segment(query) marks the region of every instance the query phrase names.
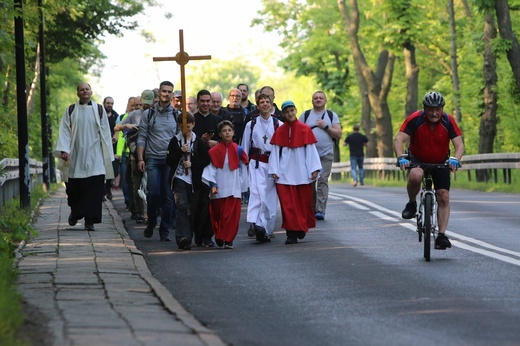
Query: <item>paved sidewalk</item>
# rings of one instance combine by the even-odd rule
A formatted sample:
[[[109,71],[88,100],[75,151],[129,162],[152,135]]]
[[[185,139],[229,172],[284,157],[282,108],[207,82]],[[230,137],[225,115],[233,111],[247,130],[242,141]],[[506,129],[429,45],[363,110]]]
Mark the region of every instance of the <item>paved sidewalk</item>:
[[[43,200],[34,226],[39,235],[20,248],[19,271],[19,288],[25,301],[36,307],[46,316],[48,323],[46,327],[53,335],[51,345],[225,345],[216,334],[203,326],[176,301],[162,284],[151,275],[142,255],[128,235],[120,217],[109,201],[103,204],[103,223],[95,225],[97,231],[87,232],[81,219],[75,227],[68,226],[69,209],[63,187],[47,199]]]

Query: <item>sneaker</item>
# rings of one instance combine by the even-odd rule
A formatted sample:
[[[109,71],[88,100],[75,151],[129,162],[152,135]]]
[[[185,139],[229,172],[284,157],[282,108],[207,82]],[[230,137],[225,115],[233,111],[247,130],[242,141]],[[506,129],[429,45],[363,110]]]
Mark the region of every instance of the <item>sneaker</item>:
[[[220,247],[224,246],[225,242],[222,240],[218,238],[215,238],[215,241],[218,247]]]
[[[439,233],[435,240],[435,249],[440,250],[444,250],[447,248],[451,248],[451,242],[450,242],[448,237],[445,234]]]
[[[285,242],[286,246],[287,245],[297,244],[298,243],[298,239],[295,237],[287,237],[286,241]]]
[[[405,219],[411,219],[415,217],[417,212],[417,203],[415,202],[410,202],[408,203],[407,203],[405,208],[402,213],[402,218]]]
[[[224,242],[224,249],[233,249],[233,242]]]
[[[167,235],[161,235],[160,237],[160,241],[163,242],[170,242],[171,240],[171,238]]]
[[[253,238],[251,237],[255,237],[255,231],[254,224],[250,224],[250,226],[247,232],[248,237]]]
[[[325,213],[321,212],[316,212],[315,215],[316,220],[324,220],[325,218]]]
[[[145,220],[144,219],[142,216],[138,215],[136,219],[135,220],[137,224],[143,224]]]
[[[85,230],[90,231],[95,231],[94,225],[92,224],[85,224]]]
[[[211,238],[206,238],[204,239],[203,240],[204,246],[207,248],[211,248],[215,247],[215,243],[213,242]]]
[[[274,233],[270,233],[266,236],[271,239],[277,238],[276,237],[276,235]]]

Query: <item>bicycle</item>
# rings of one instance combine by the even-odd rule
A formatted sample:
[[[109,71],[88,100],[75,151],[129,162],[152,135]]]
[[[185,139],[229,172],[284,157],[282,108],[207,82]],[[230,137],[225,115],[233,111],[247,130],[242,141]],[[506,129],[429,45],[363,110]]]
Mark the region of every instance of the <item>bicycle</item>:
[[[421,190],[419,196],[420,204],[416,216],[418,238],[419,242],[423,242],[424,246],[424,257],[426,261],[430,261],[430,254],[432,238],[434,243],[438,234],[437,211],[438,206],[436,196],[436,192],[433,186],[433,179],[431,173],[432,171],[442,169],[450,169],[446,161],[444,164],[434,164],[422,163],[416,164],[412,163],[408,168],[420,167],[424,170]]]

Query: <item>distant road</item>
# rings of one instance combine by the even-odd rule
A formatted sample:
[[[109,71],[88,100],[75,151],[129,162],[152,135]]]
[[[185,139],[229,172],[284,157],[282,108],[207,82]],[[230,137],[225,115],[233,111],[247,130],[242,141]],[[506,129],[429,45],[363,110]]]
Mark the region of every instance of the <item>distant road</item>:
[[[143,226],[129,222],[128,230],[139,249],[143,251],[151,271],[198,320],[217,332],[224,341],[236,345],[509,345],[520,343],[520,216],[520,195],[452,190],[452,215],[448,229],[453,247],[445,251],[432,251],[432,262],[425,262],[422,257],[422,244],[418,243],[414,223],[399,216],[407,200],[404,188],[379,188],[332,184],[326,218],[298,245],[284,245],[285,235],[280,229],[281,219],[277,223],[277,238],[271,243],[259,244],[246,236],[245,213],[234,250],[196,248],[187,252],[179,252],[174,245],[142,238]],[[113,202],[124,217],[121,199],[116,198]]]

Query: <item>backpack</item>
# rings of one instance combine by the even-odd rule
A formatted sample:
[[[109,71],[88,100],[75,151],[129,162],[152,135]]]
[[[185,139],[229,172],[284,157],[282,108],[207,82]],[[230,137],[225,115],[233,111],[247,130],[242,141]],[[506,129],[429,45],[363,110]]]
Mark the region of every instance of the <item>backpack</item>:
[[[98,108],[98,111],[100,119],[102,118],[103,112],[103,106],[101,104],[97,104]],[[75,106],[75,104],[71,104],[68,109],[68,112],[70,118]]]
[[[310,114],[310,110],[306,110],[304,113],[304,121],[303,121],[305,124]],[[326,110],[327,113],[329,117],[331,123],[332,125],[333,117],[333,112],[330,110]],[[334,144],[336,144],[337,140],[337,139],[331,136],[332,139]],[[312,126],[311,125],[311,129],[313,129],[317,127],[316,125]],[[323,117],[322,115],[322,119],[323,121]]]
[[[256,122],[259,115],[254,117],[253,117],[251,121],[250,141],[250,148],[254,147],[253,146],[253,143],[252,138],[254,126],[256,125]],[[279,126],[279,121],[277,117],[271,116],[271,117],[273,121],[274,131],[276,131]]]

